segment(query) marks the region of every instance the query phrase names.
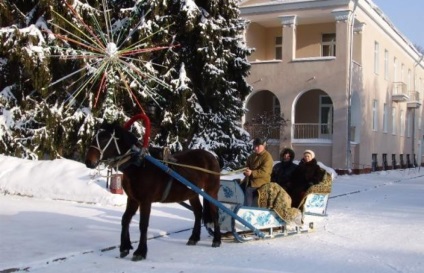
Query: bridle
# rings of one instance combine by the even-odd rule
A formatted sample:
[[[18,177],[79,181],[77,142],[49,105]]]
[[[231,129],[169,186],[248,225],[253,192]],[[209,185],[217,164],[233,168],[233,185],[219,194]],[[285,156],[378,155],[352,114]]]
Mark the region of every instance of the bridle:
[[[144,148],[140,148],[136,145],[132,145],[125,153],[121,153],[121,149],[119,148],[118,143],[119,138],[115,136],[115,130],[111,134],[109,139],[102,149],[99,139],[99,134],[107,131],[103,129],[99,129],[99,130],[95,136],[96,141],[96,145],[91,145],[90,147],[95,149],[99,151],[100,155],[99,159],[99,163],[104,163],[110,167],[117,168],[117,169],[128,166],[128,163],[133,164],[140,164],[140,160],[144,154],[148,153],[148,150]],[[109,147],[113,142],[118,153],[118,155],[112,158],[104,159],[103,158],[105,152]]]
[[[95,136],[96,142],[96,146],[94,145],[89,146],[99,151],[100,153],[99,161],[104,161],[103,158],[104,153],[112,142],[115,144],[116,149],[118,152],[118,156],[121,156],[121,152],[118,144],[117,141],[120,138],[115,137],[115,129],[111,135],[110,133],[110,138],[106,144],[103,148],[100,145],[99,138],[99,134],[106,131],[103,129],[99,129]]]

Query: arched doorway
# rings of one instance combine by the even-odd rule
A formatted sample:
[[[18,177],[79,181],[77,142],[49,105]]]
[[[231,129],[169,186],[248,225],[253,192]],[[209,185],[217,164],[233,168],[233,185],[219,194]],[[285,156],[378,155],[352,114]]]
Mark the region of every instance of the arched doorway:
[[[277,140],[279,143],[281,126],[284,125],[284,120],[281,116],[281,112],[280,103],[277,97],[270,91],[266,90],[262,90],[254,93],[248,99],[246,105],[247,113],[246,111],[244,122],[244,127],[250,134],[252,138],[261,137],[270,140]]]
[[[293,139],[332,139],[333,133],[333,123],[334,119],[333,112],[333,103],[331,97],[326,92],[316,89],[314,90],[310,90],[300,95],[296,102],[294,116],[293,135]]]

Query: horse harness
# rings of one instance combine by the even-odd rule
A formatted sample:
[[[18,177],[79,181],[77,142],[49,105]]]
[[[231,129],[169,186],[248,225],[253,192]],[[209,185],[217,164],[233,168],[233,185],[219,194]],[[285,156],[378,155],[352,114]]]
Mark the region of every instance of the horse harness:
[[[122,155],[117,140],[118,142],[119,138],[115,136],[115,131],[112,133],[110,138],[104,147],[102,148],[99,141],[99,133],[106,131],[102,129],[97,132],[96,137],[96,145],[89,146],[93,148],[100,152],[100,157],[99,161],[103,162],[111,168],[115,168],[122,172],[126,169],[132,165],[139,167],[142,165],[144,155],[148,154],[148,150],[145,148],[141,148],[137,145],[134,145]],[[103,160],[104,153],[111,144],[114,143],[116,149],[119,155],[107,160]],[[160,202],[162,202],[166,199],[170,192],[172,185],[173,177],[171,176],[166,186]],[[169,159],[170,153],[169,148],[163,150],[163,156],[164,160],[160,160],[166,164],[170,162]]]
[[[147,148],[141,148],[137,145],[134,145],[123,154],[122,155],[118,143],[119,138],[115,136],[115,129],[111,135],[110,133],[110,138],[106,144],[103,148],[100,145],[99,138],[99,134],[105,131],[104,129],[100,129],[95,136],[96,140],[96,145],[89,146],[93,148],[100,152],[100,156],[99,161],[103,162],[111,168],[115,168],[122,172],[127,168],[133,165],[139,167],[142,165],[144,156],[149,153]],[[170,154],[169,148],[165,148],[163,152],[163,156],[164,160],[158,160],[167,165],[172,165],[189,168],[208,173],[217,175],[221,175],[221,173],[214,172],[206,169],[195,166],[190,165],[182,164],[169,160]],[[107,148],[113,143],[119,155],[107,160],[103,160],[103,156]],[[161,202],[165,200],[169,194],[174,179],[171,175],[170,178],[165,189],[161,199]],[[241,171],[239,170],[234,172]]]
[[[128,150],[123,154],[121,154],[121,150],[119,147],[118,142],[119,138],[115,136],[115,129],[111,135],[110,133],[110,138],[104,147],[102,148],[99,141],[99,134],[105,131],[104,129],[100,129],[95,136],[96,140],[96,145],[89,146],[99,151],[100,154],[99,161],[104,163],[110,167],[115,168],[122,171],[131,165],[141,166],[142,158],[145,153],[146,153],[146,149],[137,147],[139,146],[134,145]],[[118,156],[111,158],[107,160],[103,160],[104,153],[109,147],[113,142],[118,153]]]

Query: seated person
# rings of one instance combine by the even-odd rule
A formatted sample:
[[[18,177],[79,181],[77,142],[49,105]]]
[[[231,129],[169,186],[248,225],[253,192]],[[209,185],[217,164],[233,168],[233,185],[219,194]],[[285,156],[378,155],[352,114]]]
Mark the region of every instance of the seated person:
[[[295,170],[297,166],[293,161],[295,157],[295,154],[293,150],[289,148],[284,148],[280,154],[280,162],[276,164],[273,168],[271,176],[271,181],[275,182],[283,188],[290,194],[290,189],[292,181],[292,175]]]
[[[315,153],[311,150],[305,150],[302,159],[299,163],[297,168],[293,174],[293,183],[290,192],[292,199],[292,207],[298,208],[308,188],[321,182],[326,172],[319,166],[315,157]]]
[[[263,185],[271,181],[271,174],[273,166],[273,160],[271,155],[266,149],[266,141],[259,138],[255,138],[253,142],[253,146],[254,152],[248,157],[246,165],[246,169],[243,173],[245,177],[242,182],[245,189],[246,202],[245,203],[246,206],[257,206],[257,199],[255,198],[257,195],[257,189]]]

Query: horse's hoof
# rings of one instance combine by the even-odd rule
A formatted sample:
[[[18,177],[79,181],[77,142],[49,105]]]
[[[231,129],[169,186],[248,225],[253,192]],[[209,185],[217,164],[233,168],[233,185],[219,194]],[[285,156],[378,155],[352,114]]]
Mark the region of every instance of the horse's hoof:
[[[126,251],[121,251],[120,254],[120,258],[122,258],[126,257],[129,253],[131,251],[127,250],[124,250]]]
[[[189,240],[186,245],[196,245],[197,243],[197,241],[193,240]]]
[[[143,255],[133,255],[132,260],[133,261],[140,261],[145,259],[146,257],[141,256]]]
[[[213,242],[212,245],[212,247],[217,248],[215,247],[220,247],[221,243],[222,242]]]

